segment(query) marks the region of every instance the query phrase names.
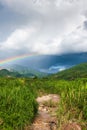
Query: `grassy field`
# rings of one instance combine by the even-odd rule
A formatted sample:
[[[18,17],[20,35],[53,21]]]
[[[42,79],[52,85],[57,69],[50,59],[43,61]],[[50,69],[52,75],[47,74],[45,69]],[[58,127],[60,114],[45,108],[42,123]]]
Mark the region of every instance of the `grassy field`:
[[[0,79],[0,130],[8,130],[19,129],[17,128],[21,129],[27,124],[31,123],[37,111],[37,104],[35,100],[35,96],[32,91],[31,87],[30,87],[25,84],[24,85],[24,81],[20,79]]]
[[[86,121],[87,123],[87,81],[86,77],[84,80],[83,78],[74,80],[73,81],[63,80],[51,79],[51,80],[47,78],[41,79],[35,78],[37,79],[21,78],[1,78],[0,81],[0,130],[23,130],[25,126],[31,124],[37,112],[38,106],[38,105],[35,100],[36,97],[39,96],[46,94],[53,93],[60,95],[60,102],[58,106],[58,110],[56,114],[57,114],[58,120],[58,128],[62,129],[61,128],[62,125],[68,122],[76,122],[81,125],[82,129],[82,130],[86,130],[87,126]]]

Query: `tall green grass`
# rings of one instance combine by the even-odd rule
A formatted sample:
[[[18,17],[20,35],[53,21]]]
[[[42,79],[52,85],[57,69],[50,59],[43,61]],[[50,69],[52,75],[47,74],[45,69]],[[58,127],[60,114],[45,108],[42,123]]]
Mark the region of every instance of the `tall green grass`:
[[[23,130],[24,126],[30,124],[34,118],[37,111],[38,106],[35,100],[36,97],[39,96],[46,94],[52,93],[60,95],[60,102],[58,106],[57,116],[58,122],[58,126],[61,130],[61,125],[68,122],[76,122],[80,124],[82,126],[83,130],[86,130],[87,120],[87,79],[79,79],[72,81],[52,79],[40,79],[18,78],[20,79],[12,78],[3,78],[1,79],[0,80],[0,130],[16,130],[14,129],[21,130],[19,129]]]
[[[60,103],[58,109],[57,115],[58,117],[59,127],[63,124],[69,122],[75,122],[79,123],[82,127],[82,129],[86,130],[87,128],[87,86],[86,82],[84,85],[83,81],[79,80],[75,80],[77,81],[69,82],[68,81],[68,85],[65,85],[65,86],[61,92],[61,98]]]
[[[76,122],[80,124],[82,126],[83,130],[86,130],[87,128],[87,80],[86,78],[84,79],[77,79],[72,81],[66,80],[48,79],[44,79],[38,80],[38,79],[34,82],[32,86],[37,90],[39,96],[40,95],[41,97],[40,93],[41,91],[42,93],[41,92],[42,96],[44,94],[52,93],[59,94],[60,96],[60,102],[58,106],[57,116],[58,118],[58,127],[59,127],[65,123],[70,122]]]
[[[0,89],[0,130],[11,130],[18,129],[18,128],[22,130],[26,123],[27,124],[31,123],[37,111],[37,104],[35,100],[35,98],[31,91],[30,87],[26,86],[26,83],[25,85],[19,80],[15,79],[15,80],[4,79],[2,80],[1,78],[0,82],[1,80],[0,84],[1,82]]]

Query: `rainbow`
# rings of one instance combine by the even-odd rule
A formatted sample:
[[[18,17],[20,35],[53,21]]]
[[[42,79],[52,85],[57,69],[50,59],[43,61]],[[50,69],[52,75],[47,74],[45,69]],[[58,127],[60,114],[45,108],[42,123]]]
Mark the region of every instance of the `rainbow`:
[[[37,56],[39,54],[34,53],[32,54],[28,54],[20,55],[8,58],[4,59],[5,60],[0,60],[0,65],[3,65],[10,62],[15,61],[29,57]]]

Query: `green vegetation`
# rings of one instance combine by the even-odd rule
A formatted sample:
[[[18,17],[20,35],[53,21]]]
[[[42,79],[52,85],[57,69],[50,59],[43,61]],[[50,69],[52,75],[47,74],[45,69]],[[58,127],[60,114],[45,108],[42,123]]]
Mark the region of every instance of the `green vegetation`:
[[[40,96],[45,94],[54,93],[60,95],[60,99],[61,99],[59,104],[58,107],[57,115],[58,119],[58,128],[60,128],[60,130],[61,130],[61,126],[66,123],[69,122],[76,122],[81,125],[82,129],[83,128],[82,130],[86,130],[87,128],[87,78],[80,78],[82,79],[78,79],[71,81],[64,80],[50,79],[52,80],[48,79],[44,79],[38,80],[40,79],[35,79],[34,84],[33,82],[32,87],[36,90],[37,94],[38,95]],[[50,102],[49,103],[49,104],[44,103],[47,105],[51,105],[53,106],[57,105]]]
[[[30,77],[34,76],[38,77],[42,78],[40,77],[44,77],[48,75],[47,73],[41,72],[37,70],[30,68],[29,68],[26,66],[17,65],[13,65],[9,67],[6,67],[11,70],[13,72],[17,72],[21,74],[23,78],[24,77]]]
[[[0,70],[0,77],[22,77],[22,75],[17,72],[11,72],[5,69],[1,69],[3,70]]]
[[[54,76],[54,78],[61,79],[65,79],[72,80],[78,78],[87,78],[87,63],[83,63],[78,65],[77,65],[71,68],[60,72],[56,74],[55,73],[53,77],[52,75],[52,79]]]
[[[18,80],[16,79],[0,79],[0,130],[10,130],[17,129],[17,128],[21,129],[27,124],[31,123],[37,111],[37,104],[35,100],[35,96],[34,92],[32,92],[31,88],[27,86],[27,85],[26,83],[26,87],[23,80],[19,79]]]
[[[81,78],[77,78],[73,80],[66,80],[62,79],[54,78],[54,75],[48,78],[39,79],[37,78],[31,79],[33,78],[14,78],[10,77],[4,78],[0,78],[0,130],[23,130],[26,125],[28,125],[27,126],[31,124],[37,112],[38,106],[38,105],[35,100],[36,97],[38,96],[42,96],[42,95],[51,93],[60,95],[60,102],[58,105],[57,117],[58,121],[58,128],[61,130],[62,125],[69,122],[75,122],[81,125],[82,129],[82,130],[86,130],[87,128],[87,78],[83,78],[79,76]],[[48,103],[44,103],[49,106],[54,106],[56,105],[51,102]],[[66,71],[66,76],[67,78],[67,74],[70,69]],[[83,76],[84,77],[85,73]]]
[[[11,69],[10,71],[6,69],[2,69],[1,71],[0,69],[0,77],[18,77],[16,78],[20,77],[33,78],[40,77],[38,78],[46,77],[48,74],[34,70],[31,70],[31,71],[27,69],[28,70],[24,69],[26,70],[15,70]]]

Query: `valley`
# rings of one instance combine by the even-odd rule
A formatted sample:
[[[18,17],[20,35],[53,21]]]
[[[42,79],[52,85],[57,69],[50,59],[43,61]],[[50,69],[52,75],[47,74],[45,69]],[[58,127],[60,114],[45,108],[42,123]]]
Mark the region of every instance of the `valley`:
[[[0,0],[0,130],[87,130],[87,0]]]
[[[71,68],[52,75],[41,78],[17,77],[12,75],[8,76],[9,71],[5,70],[0,70],[0,126],[0,130],[37,130],[35,129],[42,130],[86,130],[87,128],[87,82],[86,71],[87,63],[82,63],[84,64],[81,64]],[[75,75],[77,74],[78,71],[80,75]],[[1,74],[5,73],[2,76]]]

